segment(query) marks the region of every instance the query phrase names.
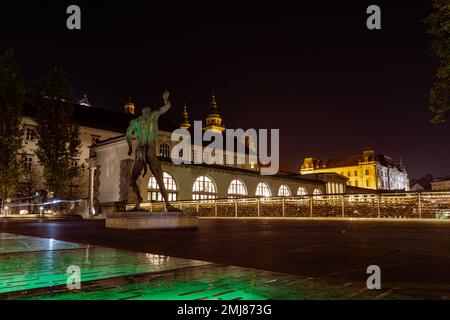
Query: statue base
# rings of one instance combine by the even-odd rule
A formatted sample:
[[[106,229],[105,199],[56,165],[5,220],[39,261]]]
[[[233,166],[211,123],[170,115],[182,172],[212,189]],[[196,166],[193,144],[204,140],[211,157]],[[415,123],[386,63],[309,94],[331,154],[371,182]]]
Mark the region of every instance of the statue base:
[[[189,228],[197,228],[199,225],[199,220],[197,216],[181,212],[117,212],[119,213],[109,214],[105,220],[105,226],[108,228],[132,230],[149,229],[166,229]]]

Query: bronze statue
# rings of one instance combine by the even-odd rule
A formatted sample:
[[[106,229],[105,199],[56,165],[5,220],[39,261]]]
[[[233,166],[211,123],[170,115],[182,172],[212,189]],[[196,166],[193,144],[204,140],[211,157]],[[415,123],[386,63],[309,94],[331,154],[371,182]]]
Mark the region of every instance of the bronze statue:
[[[168,194],[163,181],[163,175],[160,162],[156,155],[156,148],[158,129],[158,120],[161,115],[165,113],[171,108],[171,104],[169,100],[169,92],[166,90],[163,94],[164,105],[156,110],[152,111],[150,107],[143,108],[142,112],[143,114],[135,119],[131,120],[126,135],[129,148],[128,155],[132,155],[132,145],[131,143],[133,134],[135,135],[137,142],[135,153],[135,160],[132,169],[130,186],[136,195],[136,211],[140,211],[140,205],[143,200],[136,182],[142,171],[144,171],[143,176],[147,174],[147,165],[149,166],[158,184],[160,192],[166,204],[166,211],[181,211],[173,206],[168,202]]]

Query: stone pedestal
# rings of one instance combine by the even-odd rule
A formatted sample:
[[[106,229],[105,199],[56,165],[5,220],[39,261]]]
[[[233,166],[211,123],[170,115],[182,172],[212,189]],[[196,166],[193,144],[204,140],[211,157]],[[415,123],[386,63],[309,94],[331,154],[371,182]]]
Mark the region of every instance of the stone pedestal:
[[[197,216],[180,212],[118,212],[106,216],[106,227],[109,228],[133,230],[146,229],[165,229],[188,228],[197,228],[199,224]]]

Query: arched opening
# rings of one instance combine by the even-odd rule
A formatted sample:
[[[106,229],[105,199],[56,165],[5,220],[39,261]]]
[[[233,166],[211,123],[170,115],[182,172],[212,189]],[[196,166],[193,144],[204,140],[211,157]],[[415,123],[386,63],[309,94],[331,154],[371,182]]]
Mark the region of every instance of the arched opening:
[[[194,200],[211,199],[215,199],[217,195],[216,187],[212,179],[206,176],[200,176],[194,181],[193,188],[193,194],[192,196]]]
[[[317,189],[314,189],[313,194],[315,197],[313,198],[320,199],[321,199],[321,195],[322,193],[320,189],[316,188]]]
[[[308,194],[306,189],[302,186],[300,186],[297,191],[297,195],[302,196],[306,195]]]
[[[269,187],[266,183],[265,183],[262,182],[257,185],[256,191],[255,193],[256,197],[270,197],[271,195],[271,191]]]
[[[166,172],[163,172],[163,179],[164,185],[168,193],[168,201],[176,201],[178,198],[178,188],[175,180],[172,175]],[[162,195],[159,190],[159,186],[154,176],[152,176],[149,181],[148,186],[148,200],[153,201],[163,201]]]
[[[246,196],[247,194],[247,189],[245,185],[241,180],[236,179],[232,181],[231,182],[228,189],[228,198],[241,198]]]
[[[291,196],[291,192],[288,186],[286,185],[281,185],[278,191],[278,196],[287,197],[287,196]]]

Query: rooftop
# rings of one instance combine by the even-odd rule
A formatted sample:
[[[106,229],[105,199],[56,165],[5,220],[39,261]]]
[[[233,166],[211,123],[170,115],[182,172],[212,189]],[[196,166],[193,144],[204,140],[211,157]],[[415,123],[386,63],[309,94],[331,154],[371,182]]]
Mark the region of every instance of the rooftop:
[[[139,116],[136,114],[129,114],[124,112],[120,112],[97,107],[89,106],[74,102],[74,120],[79,126],[83,126],[91,128],[101,129],[121,133],[125,133],[131,120]],[[162,115],[159,119],[159,130],[170,132],[178,128],[179,127]],[[23,112],[25,116],[33,117],[33,108],[30,104],[26,104],[23,109]]]
[[[347,156],[340,158],[319,159],[313,158],[307,158],[306,157],[301,169],[312,169],[335,168],[352,166],[356,166],[362,163],[376,162],[383,166],[388,167],[394,167],[402,171],[406,171],[404,167],[401,163],[394,162],[392,158],[386,155],[382,154],[376,154],[371,150],[366,150],[359,154]]]

